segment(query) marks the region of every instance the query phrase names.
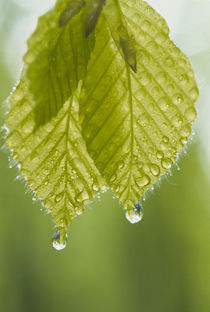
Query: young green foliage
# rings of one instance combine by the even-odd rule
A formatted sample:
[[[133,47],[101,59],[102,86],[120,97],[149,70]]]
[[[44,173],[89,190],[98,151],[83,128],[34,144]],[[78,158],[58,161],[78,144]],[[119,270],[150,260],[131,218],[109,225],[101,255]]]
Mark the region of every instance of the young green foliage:
[[[52,117],[56,116],[58,112],[77,88],[80,80],[84,79],[90,54],[94,47],[94,36],[90,36],[86,40],[84,36],[84,20],[86,13],[81,1],[76,0],[70,2],[66,0],[59,0],[55,8],[43,16],[39,18],[37,28],[28,41],[28,51],[24,57],[24,61],[27,66],[25,75],[29,82],[29,89],[34,98],[36,104],[34,108],[36,121],[36,128],[49,121]],[[75,5],[78,4],[75,8],[74,14],[72,13],[69,22],[61,27],[61,20],[67,8],[73,10],[71,3]],[[81,10],[76,10],[79,6]]]
[[[7,121],[8,132],[7,145],[13,152],[13,159],[21,165],[21,172],[30,187],[39,199],[43,200],[45,207],[50,210],[59,229],[54,238],[54,245],[60,249],[64,247],[65,231],[72,219],[83,211],[84,205],[92,199],[101,190],[105,189],[105,184],[112,189],[124,206],[129,220],[134,223],[142,219],[142,209],[138,200],[153,183],[171,167],[191,133],[191,126],[196,117],[195,103],[198,96],[198,90],[192,68],[188,59],[174,44],[169,38],[169,30],[164,19],[144,1],[126,0],[87,0],[58,0],[55,8],[40,18],[37,29],[28,42],[28,51],[24,58],[25,65],[20,82],[10,98],[10,111]]]
[[[80,112],[83,134],[86,141],[88,150],[97,167],[115,194],[123,204],[124,208],[129,211],[133,209],[135,203],[151,185],[157,182],[158,177],[166,172],[176,160],[177,154],[183,147],[185,142],[191,134],[191,126],[196,117],[195,102],[198,96],[198,92],[192,68],[187,58],[174,44],[168,37],[169,32],[163,19],[144,2],[131,0],[127,1],[119,0],[110,0],[105,10],[105,17],[97,28],[95,49],[88,67],[88,72],[84,84],[83,95],[80,105]],[[118,27],[114,27],[116,17],[116,13],[124,18],[127,25],[135,38],[136,54],[136,74],[126,57],[123,60],[116,41]],[[108,29],[107,24],[111,29],[111,35]]]
[[[34,131],[36,124],[36,119],[35,112],[33,108],[35,104],[28,90],[27,81],[23,72],[20,82],[10,98],[10,103],[11,109],[7,121],[7,126],[10,131],[7,141],[8,147],[13,150],[13,159],[17,162],[21,164],[21,172],[30,187],[35,193],[36,196],[43,201],[44,205],[52,214],[56,225],[61,229],[66,229],[69,225],[74,217],[81,214],[84,208],[84,204],[89,202],[98,192],[98,190],[104,188],[104,183],[101,176],[87,152],[85,143],[82,137],[78,117],[78,94],[79,90],[72,95],[64,104],[57,116],[43,126]]]

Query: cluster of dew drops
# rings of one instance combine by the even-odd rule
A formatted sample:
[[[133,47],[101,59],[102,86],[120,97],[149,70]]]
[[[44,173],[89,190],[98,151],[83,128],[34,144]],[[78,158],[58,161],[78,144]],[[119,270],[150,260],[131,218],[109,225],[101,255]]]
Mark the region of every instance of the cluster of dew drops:
[[[129,210],[125,212],[126,219],[132,224],[134,224],[142,220],[143,216],[143,209],[139,199],[134,205],[133,209]],[[53,236],[52,239],[52,244],[55,249],[59,251],[59,250],[63,250],[66,246],[67,242],[67,233],[63,234],[63,239],[59,230],[57,230]]]

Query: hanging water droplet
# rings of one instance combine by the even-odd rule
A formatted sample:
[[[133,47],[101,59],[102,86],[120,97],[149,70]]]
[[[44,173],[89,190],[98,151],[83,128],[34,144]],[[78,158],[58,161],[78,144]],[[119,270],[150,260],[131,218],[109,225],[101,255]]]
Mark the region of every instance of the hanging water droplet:
[[[55,233],[52,238],[52,242],[53,246],[56,250],[61,250],[65,248],[66,246],[67,239],[67,235],[65,231],[65,229],[60,229],[60,232],[58,229]]]
[[[142,220],[143,216],[143,210],[142,206],[141,206],[139,201],[137,201],[134,205],[133,209],[126,211],[126,217],[129,222],[133,224],[134,224]]]

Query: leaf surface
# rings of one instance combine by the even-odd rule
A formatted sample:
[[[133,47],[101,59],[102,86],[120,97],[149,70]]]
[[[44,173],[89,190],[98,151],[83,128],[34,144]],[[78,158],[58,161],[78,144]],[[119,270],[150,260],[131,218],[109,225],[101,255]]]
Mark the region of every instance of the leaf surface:
[[[169,38],[169,31],[165,21],[145,1],[125,0],[110,0],[106,5],[104,12],[96,31],[96,39],[95,48],[88,66],[88,72],[84,84],[80,106],[80,118],[82,125],[83,135],[86,141],[88,150],[98,169],[127,211],[131,212],[139,197],[167,171],[176,160],[177,154],[183,147],[191,132],[191,127],[196,117],[196,111],[194,106],[198,96],[198,90],[191,64],[185,55],[175,45]],[[119,35],[118,30],[121,22],[127,29],[127,34],[131,33],[135,41],[136,59],[136,74],[125,57],[120,53],[119,44],[116,39]]]
[[[43,200],[44,206],[52,213],[56,225],[60,228],[66,229],[74,217],[82,213],[85,204],[89,202],[98,192],[98,190],[103,188],[104,184],[100,174],[86,151],[86,146],[81,134],[78,118],[78,96],[75,92],[66,102],[55,118],[41,127],[34,133],[35,121],[35,114],[33,108],[34,104],[31,96],[28,92],[28,88],[27,81],[23,74],[20,82],[16,89],[10,98],[11,109],[7,121],[7,126],[10,132],[7,141],[7,145],[13,152],[13,159],[21,165],[21,172],[29,185],[39,199]]]
[[[63,0],[59,0],[54,8],[39,18],[37,28],[28,41],[28,51],[24,57],[24,61],[27,66],[26,71],[26,77],[29,81],[29,89],[34,98],[36,104],[34,108],[36,120],[36,129],[40,125],[44,124],[57,114],[66,101],[77,88],[78,82],[85,77],[90,54],[94,46],[94,36],[89,36],[87,40],[84,35],[84,21],[86,10],[83,6],[83,1],[75,0],[71,1]],[[66,12],[68,19],[61,24],[62,18],[63,20]]]

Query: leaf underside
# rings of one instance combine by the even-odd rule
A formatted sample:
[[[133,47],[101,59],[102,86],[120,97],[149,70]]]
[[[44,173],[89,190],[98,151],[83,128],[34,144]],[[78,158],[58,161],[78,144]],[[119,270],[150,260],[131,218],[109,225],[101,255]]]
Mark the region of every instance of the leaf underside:
[[[28,42],[28,51],[24,58],[25,65],[20,82],[10,98],[10,111],[7,121],[8,132],[7,145],[13,152],[13,159],[21,165],[21,172],[30,187],[52,214],[57,227],[66,229],[74,217],[82,213],[85,204],[92,200],[96,194],[107,186],[112,189],[127,211],[131,210],[140,197],[171,167],[191,133],[191,128],[196,116],[195,103],[198,96],[198,90],[191,64],[187,58],[169,38],[169,30],[164,19],[144,1],[120,0],[98,0],[98,10],[93,10],[95,21],[88,24],[91,5],[87,7],[74,7],[74,2],[78,6],[81,1],[59,0],[53,10],[41,17],[36,30]]]

